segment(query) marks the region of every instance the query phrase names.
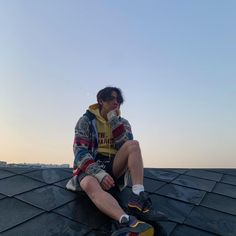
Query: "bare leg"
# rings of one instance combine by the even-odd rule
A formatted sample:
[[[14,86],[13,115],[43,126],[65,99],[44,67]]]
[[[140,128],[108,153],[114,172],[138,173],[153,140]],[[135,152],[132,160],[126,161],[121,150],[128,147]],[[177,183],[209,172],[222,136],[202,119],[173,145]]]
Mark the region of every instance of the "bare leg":
[[[112,195],[102,189],[97,179],[92,176],[86,176],[81,180],[80,184],[81,188],[85,191],[91,200],[101,212],[102,212],[115,220],[119,221],[120,217],[124,214],[126,214]]]
[[[143,186],[143,162],[141,152],[138,141],[134,140],[129,140],[131,141],[126,141],[119,150],[116,155],[113,164],[113,172],[116,177],[120,177],[121,175],[125,173],[126,169],[128,168],[130,172],[133,185],[138,184],[142,184]]]

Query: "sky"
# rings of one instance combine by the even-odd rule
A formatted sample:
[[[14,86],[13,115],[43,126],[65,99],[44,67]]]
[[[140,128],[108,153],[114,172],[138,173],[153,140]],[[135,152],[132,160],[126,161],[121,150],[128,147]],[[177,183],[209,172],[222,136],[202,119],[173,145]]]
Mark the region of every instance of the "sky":
[[[0,160],[10,163],[37,163],[72,164],[74,159],[72,148],[75,124],[91,104],[96,103],[96,93],[106,86],[115,86],[122,89],[125,101],[121,108],[121,115],[131,123],[134,138],[140,142],[145,167],[176,168],[236,168],[236,27],[235,0],[205,0],[164,0],[145,1],[135,0],[126,1],[92,0],[81,1],[73,0],[33,0],[0,0]]]

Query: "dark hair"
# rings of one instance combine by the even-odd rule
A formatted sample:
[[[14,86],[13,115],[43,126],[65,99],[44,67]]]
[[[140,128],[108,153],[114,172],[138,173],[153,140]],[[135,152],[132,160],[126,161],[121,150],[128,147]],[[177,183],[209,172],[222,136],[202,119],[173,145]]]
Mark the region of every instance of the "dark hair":
[[[112,99],[112,93],[114,90],[117,94],[117,101],[120,105],[121,104],[125,101],[124,100],[121,89],[120,89],[116,87],[105,87],[104,89],[100,90],[97,94],[97,101],[99,104],[99,100],[106,101],[108,101]]]

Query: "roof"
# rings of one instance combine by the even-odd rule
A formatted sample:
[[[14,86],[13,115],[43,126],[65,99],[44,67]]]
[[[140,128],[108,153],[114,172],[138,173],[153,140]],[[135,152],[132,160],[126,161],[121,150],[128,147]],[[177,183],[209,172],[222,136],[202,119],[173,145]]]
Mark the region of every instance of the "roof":
[[[71,169],[67,168],[52,168],[44,169],[0,167],[0,234],[4,236],[19,235],[29,236],[36,235],[74,235],[103,236],[111,234],[111,222],[109,218],[98,211],[85,194],[81,193],[76,193],[66,190],[65,186],[68,180],[71,176]],[[169,235],[174,236],[183,236],[187,235],[196,236],[203,236],[220,235],[231,236],[236,235],[236,169],[162,169],[146,168],[144,171],[144,182],[145,188],[150,194],[152,200],[155,207],[166,213],[169,217],[169,221],[161,223]],[[132,189],[129,187],[120,193],[121,202],[126,202]]]

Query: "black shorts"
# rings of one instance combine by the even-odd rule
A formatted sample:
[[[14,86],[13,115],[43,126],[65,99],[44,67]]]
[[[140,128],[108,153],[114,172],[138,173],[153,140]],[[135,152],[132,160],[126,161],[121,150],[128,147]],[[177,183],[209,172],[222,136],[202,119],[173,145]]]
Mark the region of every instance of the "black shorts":
[[[115,178],[114,174],[113,173],[113,166],[114,156],[112,157],[105,156],[101,154],[97,154],[95,161],[96,159],[96,161],[103,170],[104,170],[110,175],[114,178]]]
[[[99,164],[99,166],[109,174],[114,180],[117,186],[119,185],[123,185],[124,183],[124,175],[123,175],[118,178],[115,177],[113,171],[113,165],[114,157],[111,157],[105,156],[101,154],[97,154],[95,161]],[[88,176],[88,174],[83,172],[78,175],[78,182],[80,183],[81,180],[86,176]]]

